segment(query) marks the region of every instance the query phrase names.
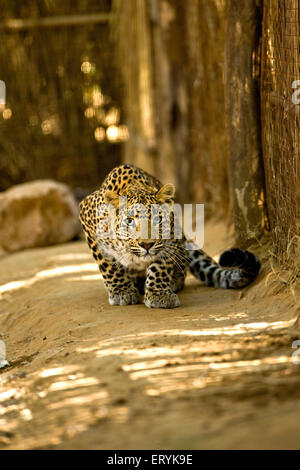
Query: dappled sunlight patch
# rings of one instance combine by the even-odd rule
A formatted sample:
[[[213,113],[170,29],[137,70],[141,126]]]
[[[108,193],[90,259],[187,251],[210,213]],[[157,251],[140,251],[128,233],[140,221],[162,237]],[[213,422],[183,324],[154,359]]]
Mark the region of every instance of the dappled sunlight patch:
[[[117,355],[117,356],[122,355],[127,356],[133,358],[148,358],[167,355],[174,355],[178,354],[182,352],[182,348],[166,347],[155,347],[151,348],[146,348],[142,349],[134,348],[112,348],[100,350],[96,352],[96,357],[101,358],[106,356]]]
[[[100,392],[93,393],[89,393],[85,396],[81,396],[83,395],[63,399],[59,402],[50,403],[49,405],[49,409],[53,409],[51,410],[62,408],[69,406],[85,405],[98,400],[105,400],[109,397],[107,391],[102,391]]]
[[[293,358],[290,356],[280,356],[278,357],[266,357],[262,359],[250,360],[239,361],[233,362],[211,363],[210,366],[211,369],[219,370],[222,369],[230,369],[243,368],[249,371],[253,370],[253,368],[261,367],[263,369],[263,365],[277,365],[293,363]]]
[[[86,387],[92,385],[96,385],[100,382],[95,378],[91,377],[85,377],[81,374],[75,376],[73,375],[67,377],[66,380],[62,381],[55,382],[49,386],[49,391],[62,391],[70,389],[82,387]]]
[[[266,369],[264,365],[270,366],[272,365],[292,363],[292,357],[283,356],[278,358],[273,358],[271,357],[258,360],[227,362],[206,362],[206,361],[196,364],[174,365],[170,364],[163,364],[163,368],[148,368],[145,370],[135,371],[130,374],[131,380],[137,380],[141,378],[152,376],[163,376],[161,375],[171,376],[174,378],[187,378],[190,372],[204,372],[208,373],[211,371],[219,371],[224,370],[224,374],[231,374],[240,373],[242,368],[244,373]],[[268,370],[270,367],[267,367]]]
[[[210,385],[216,385],[221,382],[221,377],[215,377],[214,379],[206,377],[207,378],[189,378],[190,379],[183,381],[175,381],[171,378],[168,380],[163,380],[159,385],[152,380],[149,381],[150,385],[145,391],[146,395],[155,397],[170,393],[174,393],[190,392],[194,390],[201,390],[205,389]],[[153,385],[150,383],[153,382]]]
[[[116,423],[123,423],[127,421],[129,414],[128,408],[124,405],[118,406],[110,403],[109,391],[101,385],[100,381],[95,377],[87,375],[80,371],[80,367],[74,364],[58,367],[52,367],[32,374],[21,388],[11,388],[4,390],[4,383],[0,389],[0,426],[12,434],[18,434],[21,439],[18,448],[23,449],[33,447],[49,445],[57,445],[66,438],[70,438],[85,431],[92,425],[104,419],[108,419]]]
[[[248,316],[245,312],[234,312],[230,314],[225,315],[227,316],[222,316],[210,315],[210,318],[213,318],[215,322],[216,321],[226,321],[240,318],[244,319],[249,317]]]
[[[159,359],[159,360],[143,362],[141,362],[130,364],[123,365],[122,368],[124,371],[129,372],[147,369],[155,369],[158,367],[163,367],[167,365],[169,360],[165,359]]]
[[[0,286],[0,295],[8,293],[14,291],[16,291],[22,288],[27,288],[32,286],[36,283],[44,280],[58,277],[76,273],[93,272],[98,272],[97,264],[93,263],[83,263],[76,265],[65,265],[39,271],[39,272],[32,277],[27,279],[9,282]]]
[[[22,280],[9,282],[0,286],[0,295],[6,293],[20,289],[25,287],[29,287],[33,284],[33,280],[31,279],[27,279],[29,280]]]
[[[21,419],[23,419],[25,421],[31,421],[33,418],[31,410],[27,408],[24,409],[20,411],[20,415]]]
[[[81,347],[77,348],[77,352],[84,353],[95,351],[98,358],[113,355],[117,355],[124,354],[125,356],[148,357],[156,356],[160,354],[174,354],[174,347],[163,346],[162,348],[157,347],[151,348],[144,348],[140,349],[132,348],[132,342],[142,340],[146,338],[155,340],[154,339],[162,337],[179,337],[184,336],[188,337],[217,336],[231,336],[249,334],[253,334],[279,330],[290,327],[294,324],[295,318],[286,321],[264,322],[260,322],[240,323],[236,325],[212,328],[190,329],[169,329],[146,332],[139,332],[139,333],[113,337],[94,344],[90,347]],[[187,343],[187,346],[191,352],[191,345]],[[180,344],[180,352],[184,345]],[[116,347],[117,343],[120,346]]]
[[[35,276],[38,279],[46,279],[54,277],[61,276],[67,274],[90,271],[97,271],[97,265],[94,264],[96,263],[82,263],[84,264],[74,265],[67,265],[41,271]]]
[[[193,391],[199,389],[203,390],[207,389],[208,394],[211,386],[216,386],[222,382],[226,385],[230,384],[234,377],[246,374],[253,377],[252,384],[257,383],[257,374],[274,371],[280,374],[288,366],[292,366],[292,358],[287,356],[282,356],[278,357],[268,357],[257,360],[213,363],[190,366],[189,365],[176,367],[168,369],[152,369],[130,373],[131,380],[147,379],[147,384],[145,393],[150,396],[158,396],[169,393]]]
[[[296,319],[292,319],[287,321],[267,322],[241,323],[237,325],[222,327],[213,328],[205,329],[207,328],[202,328],[198,330],[186,330],[182,329],[166,330],[162,330],[154,332],[147,332],[139,333],[138,336],[145,336],[143,337],[152,336],[204,336],[227,335],[241,335],[241,334],[254,332],[258,330],[273,330],[286,328],[292,326],[295,320]]]
[[[85,353],[94,353],[97,359],[106,361],[110,357],[115,356],[120,358],[122,370],[128,374],[129,379],[142,385],[145,394],[152,397],[169,394],[196,393],[209,394],[212,388],[224,383],[225,387],[237,382],[239,376],[245,380],[249,380],[253,387],[258,387],[263,385],[262,377],[266,374],[277,374],[278,380],[285,376],[295,374],[295,368],[292,357],[292,352],[278,355],[278,346],[291,347],[288,343],[289,338],[283,334],[283,330],[292,325],[294,320],[276,321],[246,322],[224,327],[191,329],[167,329],[142,332],[112,337],[87,347],[78,348],[76,352]]]
[[[42,378],[52,377],[53,376],[60,375],[73,372],[78,369],[76,366],[61,366],[63,367],[59,367],[46,369],[39,373],[39,376]]]
[[[7,390],[3,392],[0,392],[0,404],[3,400],[4,401],[11,398],[12,397],[17,393],[17,390],[14,388]]]
[[[186,377],[188,372],[195,371],[201,371],[207,369],[207,364],[196,364],[192,365],[188,364],[177,366],[178,365],[171,366],[173,365],[167,363],[163,365],[163,368],[152,368],[140,371],[130,373],[130,378],[133,380],[139,380],[137,379],[153,376],[160,376],[164,375],[171,376],[174,378],[182,378]]]

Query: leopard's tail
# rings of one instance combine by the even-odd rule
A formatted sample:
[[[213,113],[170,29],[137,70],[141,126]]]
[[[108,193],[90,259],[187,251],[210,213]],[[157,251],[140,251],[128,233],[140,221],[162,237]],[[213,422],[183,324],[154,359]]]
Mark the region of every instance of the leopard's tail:
[[[234,248],[224,252],[217,263],[202,250],[188,250],[189,266],[191,272],[194,276],[202,281],[208,286],[227,289],[229,288],[238,289],[246,286],[254,280],[258,274],[260,269],[260,263],[255,255],[248,251]]]

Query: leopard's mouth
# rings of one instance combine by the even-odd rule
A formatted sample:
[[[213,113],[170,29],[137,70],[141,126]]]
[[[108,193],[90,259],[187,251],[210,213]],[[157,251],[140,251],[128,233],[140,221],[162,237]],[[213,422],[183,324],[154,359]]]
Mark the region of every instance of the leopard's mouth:
[[[131,254],[133,254],[136,261],[139,262],[149,263],[155,261],[155,260],[157,257],[157,255],[152,253],[139,253],[135,252]]]
[[[140,261],[147,263],[152,262],[156,260],[160,257],[161,247],[158,247],[154,246],[148,250],[140,248],[140,247],[139,247],[134,246],[130,247],[130,254],[134,257],[137,262]]]
[[[152,254],[148,253],[147,253],[143,255],[141,255],[141,259],[143,259],[145,261],[149,261],[154,259],[155,258]]]

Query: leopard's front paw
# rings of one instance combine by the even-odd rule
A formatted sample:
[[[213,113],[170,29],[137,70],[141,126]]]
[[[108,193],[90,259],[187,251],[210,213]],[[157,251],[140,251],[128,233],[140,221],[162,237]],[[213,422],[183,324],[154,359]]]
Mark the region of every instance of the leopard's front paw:
[[[138,304],[141,302],[140,295],[137,289],[131,289],[126,291],[122,291],[118,290],[118,291],[109,292],[109,304],[112,305],[119,305],[121,306]]]
[[[180,302],[178,297],[175,293],[166,291],[162,291],[158,292],[154,292],[156,293],[150,292],[146,293],[144,300],[145,305],[149,308],[164,308],[168,309],[173,308],[180,306]]]

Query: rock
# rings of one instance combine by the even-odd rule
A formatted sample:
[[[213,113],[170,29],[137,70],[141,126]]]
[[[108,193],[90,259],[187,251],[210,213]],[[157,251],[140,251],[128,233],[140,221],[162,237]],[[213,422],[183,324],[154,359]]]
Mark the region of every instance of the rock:
[[[8,361],[4,359],[2,360],[0,360],[0,369],[3,368],[4,368],[10,365]]]
[[[46,246],[65,242],[71,240],[79,233],[80,227],[78,216],[78,204],[71,190],[67,185],[50,180],[39,180],[14,186],[0,194],[0,253],[2,249],[10,252],[28,248]]]

